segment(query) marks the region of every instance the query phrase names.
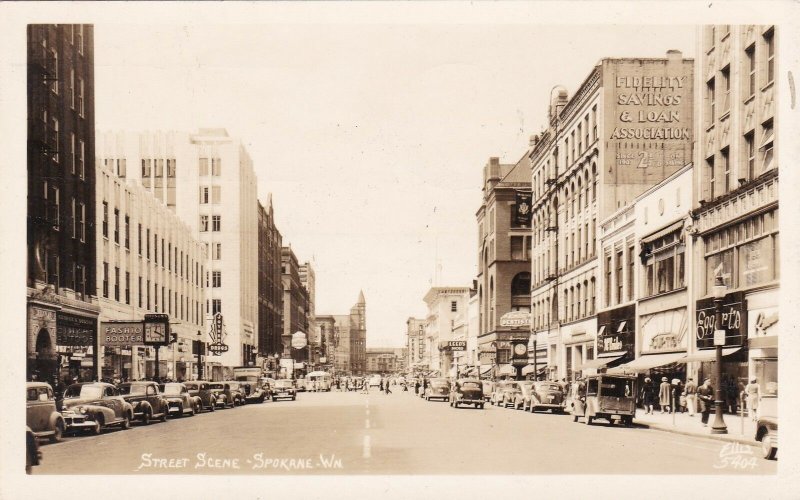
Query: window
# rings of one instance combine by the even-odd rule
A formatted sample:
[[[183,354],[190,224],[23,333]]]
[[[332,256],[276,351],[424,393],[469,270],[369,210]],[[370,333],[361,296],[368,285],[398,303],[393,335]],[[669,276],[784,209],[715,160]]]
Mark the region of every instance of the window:
[[[722,194],[726,194],[730,191],[731,181],[731,174],[729,156],[729,148],[725,148],[720,151],[721,155],[722,167],[724,175],[724,184],[722,188]]]
[[[633,245],[628,246],[627,259],[628,268],[627,283],[627,294],[628,300],[634,300],[634,286],[635,264],[635,250]]]
[[[649,296],[672,291],[685,286],[685,247],[680,230],[646,243],[643,255],[646,279],[646,289],[643,296]]]
[[[200,189],[200,201],[199,199],[200,204],[208,204],[209,202],[209,187],[207,186],[200,186],[199,191]]]
[[[126,176],[126,160],[127,159],[124,158],[116,160],[117,174],[120,178],[125,178]]]
[[[755,95],[756,89],[756,73],[755,50],[755,43],[745,50],[746,62],[747,66],[746,68],[748,80],[747,81],[747,92],[746,97],[751,97]]]
[[[138,279],[138,306],[139,308],[143,307],[143,297],[142,290],[143,280],[142,276],[139,276]]]
[[[579,123],[577,127],[577,136],[578,144],[577,149],[579,154],[583,151],[582,132],[582,124]]]
[[[725,114],[729,111],[730,101],[730,66],[728,65],[721,70],[721,80],[722,89],[724,93],[723,98],[721,109],[721,114]]]
[[[161,267],[164,268],[165,266],[165,259],[166,261],[165,254],[165,241],[163,237],[161,240]]]
[[[114,209],[114,239],[115,243],[119,244],[119,209]]]
[[[212,203],[217,204],[221,203],[221,186],[213,186],[212,189]]]
[[[85,178],[85,144],[83,140],[79,140],[79,161],[78,165],[80,178],[83,179]]]
[[[78,78],[78,111],[80,117],[84,117],[84,82],[82,78]]]
[[[707,83],[706,90],[706,94],[708,119],[706,125],[708,126],[712,125],[715,119],[715,82],[713,77]]]
[[[109,282],[108,284],[109,276],[109,266],[107,262],[103,262],[103,270],[102,291],[103,297],[108,298],[109,296]]]
[[[584,128],[585,132],[585,147],[588,149],[590,142],[589,118],[589,114],[588,113],[585,117],[585,124]]]
[[[149,227],[146,231],[146,256],[149,260],[150,258],[150,230]]]
[[[221,176],[221,158],[213,158],[212,161],[212,176]]]
[[[58,53],[54,48],[50,50],[50,60],[49,60],[51,72],[50,88],[53,93],[57,95],[59,92],[58,84],[59,80]]]
[[[212,218],[212,231],[217,232],[221,231],[221,216],[219,215],[213,215]]]
[[[158,259],[159,255],[158,248],[158,238],[156,233],[153,233],[153,248],[154,260],[155,264],[158,264]]]
[[[150,160],[148,159],[143,159],[142,158],[141,163],[142,175],[141,173],[142,178],[147,178],[151,177],[151,167]]]
[[[712,156],[706,159],[707,174],[708,184],[708,188],[709,200],[713,200],[715,196],[715,174],[714,157]]]
[[[523,236],[511,236],[510,240],[511,246],[511,260],[524,260],[523,245]]]
[[[525,258],[527,260],[531,260],[532,258],[532,236],[526,236],[525,239],[526,243]]]
[[[594,106],[592,110],[592,125],[593,129],[592,138],[593,141],[596,141],[598,137],[597,124],[597,106]],[[594,199],[594,195],[593,193],[593,197]]]
[[[103,207],[102,208],[103,212],[102,217],[103,215],[102,222],[102,235],[107,238],[108,236],[108,204],[107,200],[102,202]]]
[[[208,158],[201,158],[203,157],[199,158],[199,175],[202,176],[207,176],[208,174]]]
[[[151,289],[150,285],[150,281],[148,278],[147,282],[146,291],[146,309],[149,310],[151,309],[151,295],[150,291]]]
[[[79,225],[78,230],[79,228],[80,241],[85,243],[86,236],[85,238],[86,216],[86,208],[84,204],[80,202],[80,214]]]
[[[773,144],[774,140],[773,121],[770,119],[762,125],[762,136],[763,140],[760,148],[763,152],[763,167],[761,172],[767,171],[773,167]]]
[[[114,295],[114,300],[119,302],[120,298],[120,268],[115,266],[115,272]]]
[[[596,282],[594,277],[592,277],[590,281],[591,290],[591,294],[589,314],[591,315],[595,314],[596,292]]]
[[[200,215],[200,232],[206,232],[210,229],[208,229],[209,224],[209,219],[208,215]]]
[[[605,281],[604,285],[605,289],[605,306],[611,306],[611,290],[612,285],[611,281],[613,265],[611,255],[606,254],[605,258],[606,262],[605,271]]]
[[[617,305],[623,301],[623,254],[622,250],[616,251],[616,271],[615,282],[617,290],[616,299]]]
[[[220,260],[221,258],[221,252],[222,244],[220,243],[215,243],[212,248],[213,260]]]
[[[222,311],[221,308],[221,299],[212,299],[212,315]]]
[[[52,155],[52,159],[55,163],[59,163],[59,150],[60,146],[59,135],[59,120],[52,116],[52,149],[51,153]]]
[[[78,30],[76,34],[77,43],[78,47],[78,52],[79,54],[83,54],[84,50],[83,33],[83,25],[78,25]]]
[[[775,54],[774,33],[774,29],[772,29],[763,35],[763,36],[767,54],[766,79],[765,85],[766,84],[774,81],[775,69]]]
[[[457,312],[457,301],[451,301],[451,312]]]
[[[755,151],[754,132],[750,131],[744,136],[746,156],[746,162],[747,179],[752,181],[755,177]]]
[[[168,248],[166,254],[167,266],[168,270],[172,270],[172,260],[173,262],[172,253],[172,249],[171,242],[168,243]]]
[[[176,177],[176,160],[174,159],[167,159],[167,176],[168,178],[172,178]]]
[[[221,286],[221,271],[212,271],[212,287],[215,288],[220,288]]]
[[[70,94],[70,108],[75,111],[75,72],[74,68],[70,68],[70,82],[69,86]]]
[[[125,230],[125,247],[126,249],[130,249],[130,217],[127,215],[124,216]]]

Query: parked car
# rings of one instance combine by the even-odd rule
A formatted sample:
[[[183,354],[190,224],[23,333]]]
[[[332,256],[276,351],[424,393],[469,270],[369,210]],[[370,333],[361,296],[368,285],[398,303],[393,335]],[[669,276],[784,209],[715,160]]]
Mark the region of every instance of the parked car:
[[[778,443],[777,382],[768,382],[763,386],[761,399],[759,403],[755,440],[761,443],[762,452],[762,456],[767,459],[775,459],[777,455]]]
[[[488,402],[491,398],[492,394],[494,390],[494,382],[487,380],[482,380],[481,382],[482,386],[483,394],[484,401]]]
[[[263,403],[266,397],[266,392],[260,387],[256,383],[246,382],[240,382],[241,388],[244,393],[244,399],[245,403]]]
[[[430,401],[433,399],[438,399],[442,401],[447,401],[450,393],[450,385],[446,379],[442,378],[434,378],[436,379],[431,379],[425,392],[425,400]]]
[[[173,383],[160,384],[159,386],[168,403],[168,411],[170,416],[176,416],[181,417],[185,415],[193,416],[200,412],[201,402],[199,396],[194,396],[189,393],[188,389],[184,383],[171,382]]]
[[[167,401],[160,391],[157,383],[150,381],[137,381],[133,382],[122,383],[118,385],[119,391],[123,398],[132,405],[134,419],[141,421],[144,425],[148,425],[152,419],[159,419],[163,422],[166,421],[169,410],[169,406]]]
[[[99,434],[104,429],[110,426],[118,426],[129,430],[134,415],[132,406],[120,395],[118,390],[114,385],[101,382],[74,383],[65,390],[64,397],[62,415],[65,421],[67,431],[73,430],[88,429],[95,434]]]
[[[553,413],[563,413],[565,410],[565,397],[562,389],[560,385],[554,382],[542,381],[536,381],[534,385],[530,398],[528,409],[532,412],[549,409]]]
[[[583,416],[587,425],[591,424],[594,419],[601,418],[608,420],[612,424],[618,420],[627,426],[631,426],[635,413],[636,377],[627,375],[613,375],[601,374],[587,377],[585,381],[586,387],[586,394],[584,399],[578,398],[574,400],[573,421],[577,422],[579,417]]]
[[[40,382],[27,382],[26,387],[26,423],[29,429],[37,438],[48,437],[52,443],[62,441],[66,425],[61,413],[57,411],[54,393],[52,388],[48,383]]]
[[[295,380],[295,387],[297,392],[305,392],[307,389],[306,380],[303,378],[299,378]]]
[[[485,403],[483,395],[483,390],[481,382],[475,379],[460,379],[455,381],[452,385],[449,397],[450,406],[457,408],[462,404],[471,404],[476,408],[483,409]]]
[[[493,405],[502,406],[506,406],[514,400],[512,393],[519,392],[518,382],[507,380],[496,382],[490,401]]]
[[[217,404],[217,398],[215,392],[210,388],[211,384],[206,381],[190,381],[184,383],[184,384],[191,395],[199,398],[201,408],[209,411],[215,411]]]
[[[294,401],[296,398],[296,390],[294,385],[294,381],[290,379],[280,379],[275,382],[272,394],[272,400],[275,401],[280,398],[283,399],[290,399]]]
[[[211,382],[209,385],[209,389],[214,395],[216,399],[216,403],[217,407],[226,408],[234,408],[236,405],[234,395],[231,391],[230,386],[228,382]]]
[[[528,408],[530,404],[532,391],[534,384],[532,381],[522,381],[518,383],[519,391],[511,394],[512,399],[511,402],[514,409],[520,410],[524,410]]]
[[[234,400],[234,404],[240,406],[245,404],[245,398],[246,394],[243,388],[243,382],[235,381],[229,381],[228,383],[230,388],[231,394]]]
[[[38,439],[30,427],[26,427],[26,465],[25,470],[27,475],[32,473],[32,467],[41,464],[42,455],[39,446]]]

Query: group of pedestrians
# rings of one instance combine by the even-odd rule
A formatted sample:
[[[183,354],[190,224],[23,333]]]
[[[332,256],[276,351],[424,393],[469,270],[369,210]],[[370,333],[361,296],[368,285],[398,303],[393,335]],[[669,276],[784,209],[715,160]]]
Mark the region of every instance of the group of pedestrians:
[[[660,409],[661,413],[688,412],[691,418],[697,413],[701,413],[701,422],[703,426],[707,426],[710,413],[715,409],[715,391],[710,378],[705,378],[702,385],[698,386],[690,376],[684,386],[681,380],[676,378],[671,381],[666,377],[662,377],[661,382],[657,387],[650,377],[645,377],[641,392],[641,398],[646,414],[653,414],[656,402]],[[743,388],[741,395],[746,401],[748,413],[752,420],[756,420],[759,395],[759,385],[754,377],[747,386]],[[728,411],[736,412],[736,402],[728,404]]]

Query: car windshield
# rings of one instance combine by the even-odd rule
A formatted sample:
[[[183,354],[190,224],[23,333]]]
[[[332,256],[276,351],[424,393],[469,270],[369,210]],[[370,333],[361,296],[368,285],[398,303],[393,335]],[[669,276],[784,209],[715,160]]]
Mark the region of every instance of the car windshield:
[[[224,389],[224,385],[220,383],[211,383],[213,384],[209,384],[209,388],[212,389]]]
[[[537,391],[560,391],[561,389],[559,385],[551,383],[540,383],[536,385]]]
[[[618,397],[628,397],[632,395],[632,381],[628,379],[603,378],[601,381],[601,396]]]
[[[275,386],[278,388],[291,388],[293,385],[291,380],[279,380],[275,382]]]
[[[430,383],[431,386],[436,387],[446,386],[447,385],[447,381],[443,379],[432,379]]]
[[[121,395],[142,395],[146,394],[146,385],[134,384],[136,385],[122,385],[118,388]]]
[[[192,383],[188,383],[184,385],[186,386],[188,390],[195,390],[199,389],[199,385],[197,384]]]
[[[468,389],[473,390],[481,389],[483,387],[477,382],[463,382],[461,385],[463,390],[464,389]]]
[[[533,384],[532,382],[524,382],[519,384],[519,387],[521,390],[528,391],[530,390]]]
[[[168,395],[179,395],[181,392],[181,386],[177,384],[166,384],[164,388],[164,393]]]
[[[65,399],[73,398],[88,399],[99,399],[102,397],[103,389],[101,386],[91,385],[85,385],[81,386],[70,386],[66,391],[64,395]]]

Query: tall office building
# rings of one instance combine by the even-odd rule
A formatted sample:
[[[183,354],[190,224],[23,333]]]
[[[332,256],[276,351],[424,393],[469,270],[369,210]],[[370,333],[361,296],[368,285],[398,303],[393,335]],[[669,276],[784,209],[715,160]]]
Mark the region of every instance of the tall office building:
[[[258,250],[258,353],[263,358],[273,357],[282,353],[281,338],[283,331],[283,288],[281,276],[281,258],[282,236],[275,223],[271,193],[264,208],[259,202],[258,207],[259,217]],[[273,370],[275,362],[271,362]]]
[[[27,178],[28,182],[27,205],[27,376],[50,380],[79,377],[88,381],[99,377],[97,331],[98,308],[95,274],[95,178],[93,25],[29,25],[27,31]]]

